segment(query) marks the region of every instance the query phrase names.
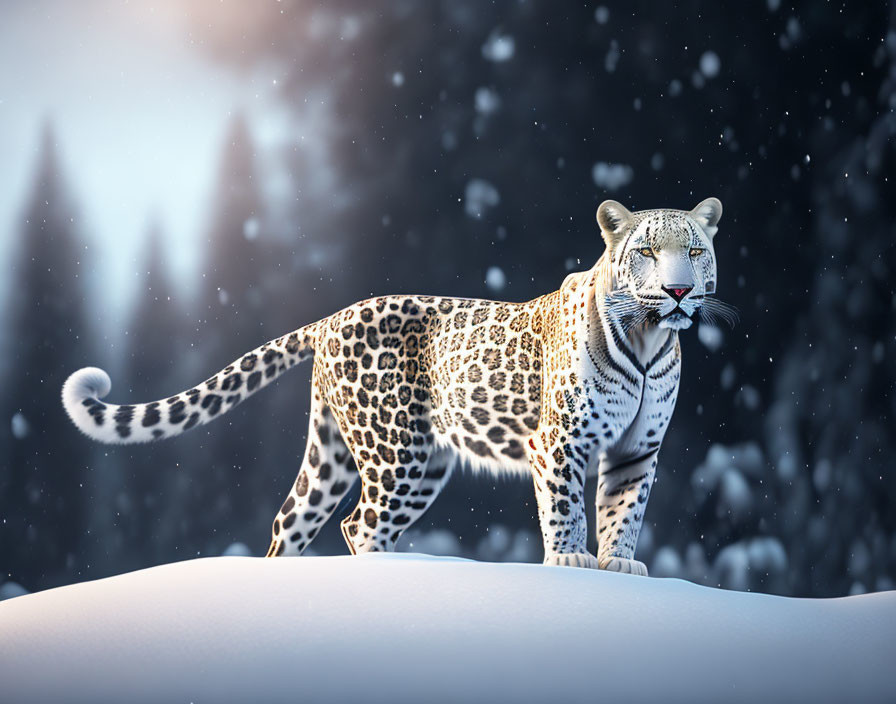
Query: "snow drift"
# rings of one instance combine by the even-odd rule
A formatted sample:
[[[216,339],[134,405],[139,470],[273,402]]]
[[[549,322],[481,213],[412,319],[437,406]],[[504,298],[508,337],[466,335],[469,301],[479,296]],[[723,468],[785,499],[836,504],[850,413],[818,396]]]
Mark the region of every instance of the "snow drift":
[[[354,557],[257,558],[227,557],[194,560],[19,597],[0,603],[0,700],[12,702],[324,702],[328,701],[399,702],[488,701],[492,702],[699,701],[893,701],[896,696],[892,649],[896,632],[896,591],[830,600],[795,599],[709,589],[681,581],[527,564],[497,564],[405,554],[377,554]]]

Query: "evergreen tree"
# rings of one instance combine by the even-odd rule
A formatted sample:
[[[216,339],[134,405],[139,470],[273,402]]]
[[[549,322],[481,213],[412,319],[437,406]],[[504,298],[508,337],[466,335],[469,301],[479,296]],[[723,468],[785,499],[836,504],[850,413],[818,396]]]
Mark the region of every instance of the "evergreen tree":
[[[255,148],[244,116],[238,115],[232,119],[224,145],[216,188],[212,200],[212,217],[206,239],[207,249],[205,264],[202,273],[201,316],[208,329],[205,339],[220,347],[220,351],[228,353],[241,350],[244,344],[235,337],[246,335],[255,340],[258,321],[251,321],[251,313],[259,311],[263,300],[259,291],[264,273],[260,266],[263,253],[258,241],[262,215],[262,201],[255,175]]]
[[[201,278],[199,326],[195,349],[205,374],[211,374],[279,332],[270,325],[268,311],[275,307],[266,292],[270,250],[264,234],[263,200],[255,180],[255,148],[244,117],[238,115],[232,120],[225,142],[216,189],[212,199],[212,218],[206,242],[207,250]],[[277,453],[266,442],[264,417],[270,417],[270,407],[260,408],[258,399],[251,399],[199,433],[199,448],[184,470],[192,476],[191,514],[196,553],[218,553],[233,541],[253,541],[253,548],[261,552],[268,536],[269,522],[277,506],[265,468],[277,464]],[[261,403],[271,403],[269,393]]]
[[[71,572],[79,565],[79,548],[83,545],[86,501],[92,448],[66,418],[59,396],[65,377],[91,358],[90,335],[85,309],[85,248],[77,231],[78,214],[63,177],[54,130],[48,125],[44,128],[31,195],[27,199],[12,277],[6,340],[6,366],[0,410],[0,570],[30,589],[45,588],[60,581],[64,571],[69,572],[63,581],[71,581]]]
[[[185,500],[192,482],[182,467],[190,451],[176,443],[164,442],[121,448],[119,461],[123,484],[120,499],[119,523],[125,545],[119,569],[140,567],[176,559],[175,547],[189,529]],[[143,274],[130,322],[127,327],[127,354],[121,377],[128,385],[127,397],[143,401],[168,396],[196,382],[190,376],[191,368],[182,362],[187,346],[187,325],[184,308],[175,291],[166,266],[162,231],[157,221],[152,221],[147,236],[146,252],[141,267]],[[140,563],[129,564],[128,555],[134,556]]]

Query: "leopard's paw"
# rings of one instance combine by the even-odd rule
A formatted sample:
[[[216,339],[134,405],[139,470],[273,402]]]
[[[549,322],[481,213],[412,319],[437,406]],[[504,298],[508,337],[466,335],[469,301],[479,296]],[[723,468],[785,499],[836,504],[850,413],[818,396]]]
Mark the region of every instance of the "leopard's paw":
[[[544,562],[545,565],[563,566],[568,566],[592,569],[599,569],[598,559],[589,553],[552,553],[545,555]]]
[[[605,570],[642,576],[648,576],[648,571],[646,565],[642,562],[636,560],[612,556],[610,556],[601,561],[600,568]]]

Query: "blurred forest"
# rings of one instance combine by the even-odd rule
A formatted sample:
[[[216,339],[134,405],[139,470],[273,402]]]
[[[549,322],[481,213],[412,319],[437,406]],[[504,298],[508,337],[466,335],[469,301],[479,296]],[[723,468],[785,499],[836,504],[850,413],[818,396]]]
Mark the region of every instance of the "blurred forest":
[[[102,366],[113,376],[112,402],[148,401],[191,386],[258,344],[375,293],[426,293],[525,300],[557,288],[569,271],[590,268],[603,249],[593,212],[609,196],[633,208],[690,208],[710,195],[726,205],[716,242],[720,298],[739,307],[741,322],[733,331],[701,326],[682,335],[684,361],[681,388],[637,553],[655,576],[674,576],[727,588],[806,596],[834,596],[893,588],[896,577],[896,363],[896,200],[893,195],[896,88],[896,23],[886,3],[755,2],[751,3],[570,3],[458,0],[381,2],[284,0],[234,8],[214,3],[194,17],[195,50],[240,77],[276,65],[279,100],[297,125],[278,149],[277,164],[290,181],[268,196],[250,122],[234,113],[221,149],[202,240],[204,252],[190,287],[170,275],[177,251],[165,246],[161,221],[148,217],[145,232],[121,233],[145,241],[133,308],[121,329],[111,329],[92,312],[103,297],[120,295],[96,278],[77,213],[87,199],[52,123],[34,126],[43,139],[36,162],[19,165],[31,174],[30,192],[12,231],[0,342],[0,578],[31,591],[195,556],[265,553],[273,518],[298,470],[305,438],[309,365],[215,423],[174,441],[149,446],[105,447],[87,441],[64,416],[59,391],[66,376],[83,365]],[[402,541],[402,549],[494,560],[541,561],[541,549],[531,483],[456,474],[440,499]],[[346,553],[335,519],[311,546],[316,554]]]

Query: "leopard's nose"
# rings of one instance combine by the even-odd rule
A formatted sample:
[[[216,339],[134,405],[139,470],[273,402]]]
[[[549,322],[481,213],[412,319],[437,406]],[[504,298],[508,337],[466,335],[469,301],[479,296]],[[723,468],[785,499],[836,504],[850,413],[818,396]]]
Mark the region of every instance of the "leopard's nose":
[[[693,288],[692,286],[680,285],[671,285],[669,286],[662,286],[662,290],[668,295],[677,303],[684,299]]]

